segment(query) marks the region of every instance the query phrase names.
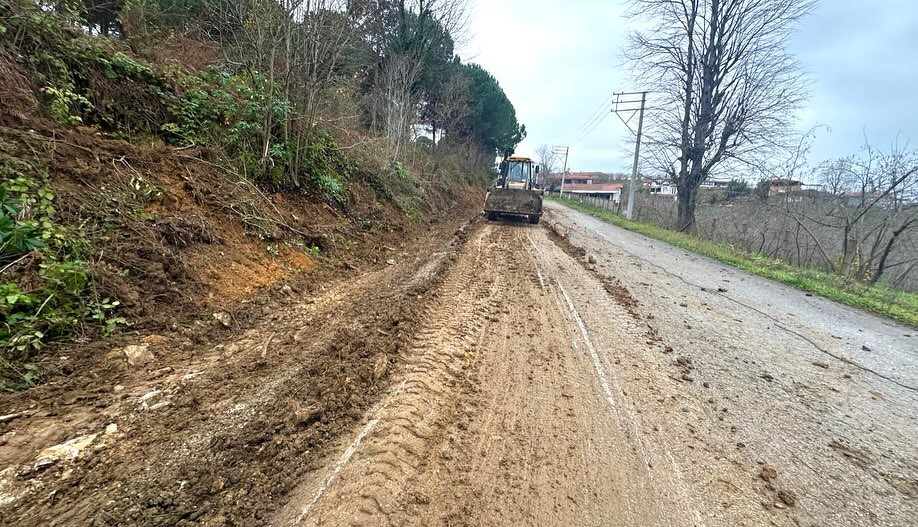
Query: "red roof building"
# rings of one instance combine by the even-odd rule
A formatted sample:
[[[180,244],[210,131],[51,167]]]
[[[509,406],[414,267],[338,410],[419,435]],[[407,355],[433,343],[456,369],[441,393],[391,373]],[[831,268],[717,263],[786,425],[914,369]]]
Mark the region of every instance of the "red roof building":
[[[597,175],[590,173],[568,173],[564,175],[564,185],[575,184],[591,184],[594,179]]]
[[[564,187],[564,193],[570,195],[596,197],[611,201],[616,203],[620,202],[623,184],[571,184]]]
[[[619,192],[623,189],[623,184],[571,184],[569,185],[565,185],[565,192],[598,194],[599,193],[610,193]]]
[[[782,178],[778,179],[773,179],[769,181],[770,189],[769,187],[770,192],[776,193],[799,192],[803,190],[803,183],[800,181],[789,179]]]

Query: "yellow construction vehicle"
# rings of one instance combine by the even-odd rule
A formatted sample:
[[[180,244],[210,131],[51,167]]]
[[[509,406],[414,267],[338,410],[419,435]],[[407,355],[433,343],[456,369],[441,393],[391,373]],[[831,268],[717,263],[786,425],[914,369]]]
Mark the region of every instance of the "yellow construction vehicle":
[[[529,223],[538,224],[542,213],[542,195],[538,185],[534,178],[539,172],[539,166],[533,167],[533,162],[529,157],[514,156],[514,150],[510,149],[505,152],[504,158],[499,165],[499,175],[489,189],[485,202],[484,209],[488,220],[495,220],[501,215],[512,215],[527,216]]]

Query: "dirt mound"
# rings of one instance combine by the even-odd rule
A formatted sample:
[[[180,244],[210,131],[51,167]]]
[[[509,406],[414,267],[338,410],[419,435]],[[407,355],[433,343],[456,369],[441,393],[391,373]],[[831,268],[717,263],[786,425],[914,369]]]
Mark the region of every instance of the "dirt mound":
[[[0,152],[48,171],[57,196],[59,216],[63,224],[78,225],[90,244],[103,293],[121,299],[127,315],[147,321],[165,306],[170,316],[208,306],[198,298],[216,300],[216,306],[231,303],[260,288],[287,278],[291,272],[311,269],[314,256],[343,252],[350,245],[344,241],[365,238],[364,223],[382,227],[383,232],[401,232],[407,227],[408,219],[391,204],[379,203],[371,193],[357,184],[351,185],[355,197],[352,209],[343,211],[294,193],[266,194],[251,183],[226,171],[209,159],[207,150],[179,150],[157,143],[140,145],[109,139],[89,128],[63,129],[38,119],[13,127],[0,125]],[[168,316],[153,327],[172,322]]]
[[[205,149],[179,149],[154,141],[146,144],[108,138],[89,127],[63,128],[40,118],[24,120],[8,119],[0,127],[0,154],[46,174],[54,193],[57,219],[78,240],[97,296],[121,302],[113,316],[124,317],[131,333],[161,333],[221,310],[245,320],[248,308],[240,303],[264,291],[288,285],[296,287],[308,281],[317,264],[351,270],[362,267],[361,261],[386,263],[385,250],[425,224],[414,222],[391,202],[379,200],[373,191],[359,181],[349,182],[349,207],[334,206],[303,192],[267,192],[227,170]],[[30,360],[38,364],[45,379],[80,370],[106,348],[106,343],[78,336],[55,345]],[[28,292],[42,264],[41,258],[25,258],[7,271]],[[481,195],[472,188],[459,208],[464,210]],[[71,358],[61,364],[53,355],[57,349]]]
[[[549,222],[548,237],[567,254],[573,258],[602,283],[605,290],[623,306],[627,309],[632,317],[639,320],[638,303],[624,285],[618,280],[599,272],[596,266],[597,262],[595,256],[588,254],[585,248],[572,244],[567,234],[567,228],[562,224],[555,222]]]
[[[127,368],[118,348],[92,365],[97,378],[73,383],[69,387],[47,385],[9,400],[14,407],[27,409],[0,447],[0,460],[12,470],[0,474],[0,498],[6,500],[0,525],[90,524],[95,525],[263,525],[282,496],[322,463],[323,456],[344,430],[349,430],[389,384],[389,375],[424,321],[427,306],[438,299],[440,285],[455,252],[461,250],[464,231],[448,242],[456,224],[442,224],[400,241],[390,240],[396,265],[381,264],[376,271],[343,275],[326,266],[315,269],[318,279],[300,290],[243,301],[249,319],[230,317],[227,328],[221,323],[180,328],[177,333],[149,338],[143,344],[153,358],[145,368]],[[57,450],[84,445],[78,457],[36,462],[35,455],[47,446],[64,443],[75,436],[79,440]],[[431,270],[428,259],[410,258],[409,254],[440,254],[441,265]]]

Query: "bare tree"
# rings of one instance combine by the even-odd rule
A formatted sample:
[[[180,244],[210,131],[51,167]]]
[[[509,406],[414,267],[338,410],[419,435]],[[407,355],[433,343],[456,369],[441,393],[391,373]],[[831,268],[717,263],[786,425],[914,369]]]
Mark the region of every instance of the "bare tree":
[[[889,151],[878,150],[867,143],[860,154],[824,163],[816,172],[828,189],[819,201],[802,207],[788,199],[774,210],[795,221],[798,229],[810,237],[830,272],[875,284],[891,266],[910,264],[909,258],[894,264],[890,259],[896,248],[918,230],[918,152],[894,145]]]
[[[416,13],[422,16],[427,15],[433,18],[444,31],[449,34],[456,44],[462,44],[466,39],[466,34],[470,23],[469,19],[470,13],[468,0],[399,0],[398,3],[401,8],[407,11]]]
[[[403,55],[391,58],[386,66],[383,79],[384,99],[385,103],[384,110],[386,133],[388,140],[388,157],[391,162],[398,159],[403,146],[409,138],[409,134],[416,117],[416,105],[415,95],[412,88],[421,68],[420,62],[408,56]]]
[[[879,151],[866,144],[862,156],[849,160],[850,177],[855,181],[857,190],[844,196],[842,203],[831,212],[843,233],[841,250],[837,267],[837,273],[852,275],[856,278],[874,283],[884,274],[889,264],[889,257],[896,244],[910,231],[918,228],[918,204],[915,200],[915,192],[918,187],[918,153],[895,145],[887,152]]]
[[[786,51],[786,44],[796,22],[814,8],[815,0],[632,0],[632,16],[652,24],[649,30],[632,34],[628,55],[641,82],[654,91],[663,109],[648,112],[650,147],[669,152],[667,165],[662,167],[675,182],[679,192],[678,227],[683,230],[694,228],[698,189],[706,177],[732,163],[757,164],[776,149],[785,147],[792,116],[805,97],[806,87],[796,62]]]
[[[456,39],[461,37],[468,23],[467,0],[400,0],[389,2],[378,0],[360,0],[354,4],[361,6],[360,24],[365,30],[367,40],[380,60],[378,71],[373,72],[375,91],[369,98],[372,127],[376,128],[381,117],[381,128],[387,136],[390,160],[395,160],[409,136],[421,122],[421,112],[426,118],[425,123],[433,136],[435,146],[438,133],[446,132],[448,121],[463,107],[464,87],[450,84],[445,68],[452,59]],[[427,88],[427,94],[436,93],[435,97],[423,97],[422,86]]]
[[[468,79],[459,75],[451,75],[441,89],[433,110],[433,116],[431,130],[435,152],[438,140],[438,129],[441,137],[455,129],[455,123],[460,123],[469,115],[468,96]]]
[[[853,162],[853,158],[841,158],[823,163],[817,170],[817,179],[824,187],[827,192],[834,195],[839,195],[849,191],[852,191],[855,183],[852,173],[851,166]]]
[[[544,178],[548,178],[550,174],[552,174],[557,167],[558,158],[554,152],[554,150],[550,145],[542,144],[535,149],[535,152],[539,166]]]
[[[330,88],[340,56],[356,35],[352,24],[347,21],[347,0],[204,0],[201,5],[201,31],[223,50],[225,61],[236,69],[248,72],[253,84],[259,74],[267,81],[265,86],[270,96],[264,103],[261,130],[262,139],[256,154],[265,165],[271,160],[270,152],[277,139],[294,148],[289,170],[296,174],[299,170],[301,153],[318,121],[317,114],[322,92]],[[283,101],[289,101],[293,106],[280,123],[275,108]]]

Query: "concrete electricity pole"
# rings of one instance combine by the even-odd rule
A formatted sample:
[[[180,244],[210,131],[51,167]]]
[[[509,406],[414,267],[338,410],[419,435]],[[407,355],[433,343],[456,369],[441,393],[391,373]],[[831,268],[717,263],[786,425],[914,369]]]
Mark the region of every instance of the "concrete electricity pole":
[[[635,197],[635,192],[637,184],[639,157],[642,135],[642,130],[644,114],[646,102],[647,91],[641,92],[626,92],[613,94],[616,96],[615,108],[611,111],[616,114],[629,129],[633,134],[634,132],[629,124],[636,112],[639,116],[638,125],[636,133],[636,142],[631,180],[629,187],[629,194],[628,203],[626,211],[626,218],[630,220],[633,216],[633,208]],[[628,100],[621,100],[622,96],[627,97],[631,97],[641,95],[640,101],[636,99]],[[623,113],[630,114],[627,120],[622,117]],[[640,105],[639,109],[634,107],[639,101]]]
[[[565,174],[566,176],[569,151],[570,146],[559,146],[554,149],[554,154],[559,156],[563,153],[564,157],[564,161],[563,168],[561,176],[561,189],[560,187],[561,196],[563,197]]]

